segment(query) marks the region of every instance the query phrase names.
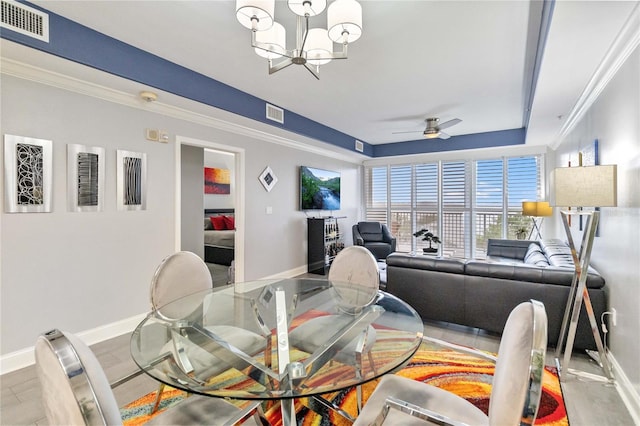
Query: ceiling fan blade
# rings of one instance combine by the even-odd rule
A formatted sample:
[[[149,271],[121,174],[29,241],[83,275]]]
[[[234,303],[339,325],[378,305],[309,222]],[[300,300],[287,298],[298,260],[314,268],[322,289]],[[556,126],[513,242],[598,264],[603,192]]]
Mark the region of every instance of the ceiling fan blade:
[[[419,130],[415,131],[406,131],[396,132],[392,132],[392,134],[398,134],[415,133],[420,133],[424,131],[422,130]]]
[[[440,129],[444,129],[455,125],[461,122],[463,120],[456,118],[451,120],[450,120],[438,125],[439,130]]]
[[[451,136],[443,132],[440,132],[439,137],[440,139],[445,140],[450,138]]]

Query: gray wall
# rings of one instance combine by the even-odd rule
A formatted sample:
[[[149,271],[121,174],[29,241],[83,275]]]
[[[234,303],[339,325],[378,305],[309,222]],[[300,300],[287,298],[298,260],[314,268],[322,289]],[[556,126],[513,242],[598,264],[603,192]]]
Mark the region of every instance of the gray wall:
[[[204,156],[204,152],[203,148],[186,145],[181,145],[181,192],[180,196],[181,210],[181,250],[190,251],[198,255],[204,260],[203,207],[203,202],[204,182],[203,178]]]
[[[75,332],[94,329],[149,311],[148,290],[151,277],[160,261],[177,248],[175,222],[175,135],[245,148],[246,213],[245,280],[302,270],[306,264],[306,214],[298,210],[298,167],[302,165],[340,170],[343,178],[343,210],[334,213],[349,217],[343,221],[346,230],[357,219],[361,184],[355,164],[240,135],[150,112],[144,106],[133,108],[3,74],[2,79],[0,122],[5,133],[53,140],[53,209],[52,213],[16,214],[1,213],[1,300],[0,329],[3,355],[33,346],[38,334],[53,327]],[[106,201],[104,211],[99,213],[70,213],[66,206],[66,143],[102,146],[106,149]],[[115,202],[115,167],[116,149],[146,152],[148,164],[148,201],[146,211],[117,212]],[[257,179],[267,165],[273,169],[280,182],[268,194]],[[166,129],[172,137],[169,144],[145,141],[144,128]],[[272,206],[273,214],[267,215],[264,209]],[[196,209],[202,210],[202,200]]]
[[[576,127],[556,150],[556,167],[566,167],[569,160],[574,164],[578,163],[577,153],[595,140],[599,140],[600,164],[617,164],[618,174],[618,208],[602,208],[600,222],[600,236],[595,239],[591,263],[605,277],[609,292],[609,306],[617,309],[617,327],[609,326],[610,350],[634,386],[636,392],[640,392],[640,305],[640,97],[640,49],[636,50],[620,69]],[[581,235],[574,221],[572,228],[574,242],[580,243]],[[555,215],[557,219],[555,224],[560,236],[564,230],[559,222],[559,215]]]

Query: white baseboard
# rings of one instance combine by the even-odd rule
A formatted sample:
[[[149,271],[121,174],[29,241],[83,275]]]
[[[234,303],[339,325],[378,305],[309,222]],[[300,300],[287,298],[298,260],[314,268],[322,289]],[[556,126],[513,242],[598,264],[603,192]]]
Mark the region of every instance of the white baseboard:
[[[614,356],[609,351],[608,357],[611,362],[612,367],[615,379],[616,379],[616,388],[620,396],[628,410],[635,424],[640,426],[640,396]]]
[[[280,273],[269,276],[262,277],[261,279],[274,279],[291,278],[307,273],[307,265],[305,265],[286,271],[280,272]]]
[[[79,338],[87,344],[90,345],[119,336],[126,333],[132,332],[147,314],[140,314],[135,316],[92,329],[76,333]],[[15,371],[35,364],[34,347],[33,346],[0,356],[0,375]]]

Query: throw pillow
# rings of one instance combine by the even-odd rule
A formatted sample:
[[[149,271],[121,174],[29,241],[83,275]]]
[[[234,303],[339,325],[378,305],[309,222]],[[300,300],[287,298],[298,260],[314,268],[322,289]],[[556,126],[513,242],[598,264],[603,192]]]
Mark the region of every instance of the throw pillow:
[[[210,219],[210,217],[205,217],[204,220],[204,230],[214,230],[213,225]]]
[[[534,243],[531,243],[528,248],[527,252],[524,258],[524,263],[539,266],[549,266],[549,263],[546,257],[543,253],[539,245]]]
[[[223,217],[226,229],[230,230],[234,230],[235,228],[235,221],[234,217],[226,216],[221,216]]]
[[[211,216],[211,222],[214,230],[223,230],[227,229],[225,223],[224,216]]]

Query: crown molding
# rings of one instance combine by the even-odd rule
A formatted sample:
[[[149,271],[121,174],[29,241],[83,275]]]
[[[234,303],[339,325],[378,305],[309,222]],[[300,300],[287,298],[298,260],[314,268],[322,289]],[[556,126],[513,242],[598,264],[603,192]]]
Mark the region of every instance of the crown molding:
[[[0,61],[0,73],[27,80],[122,105],[151,112],[228,132],[295,149],[356,164],[360,164],[368,157],[361,154],[347,154],[311,145],[286,137],[277,135],[258,129],[209,116],[200,113],[159,101],[151,102],[143,102],[138,96],[62,74],[3,57]],[[216,110],[218,108],[208,107]]]
[[[640,4],[638,4],[631,13],[609,50],[594,73],[591,79],[580,96],[577,101],[555,140],[551,145],[551,149],[557,149],[560,144],[570,133],[580,121],[596,100],[604,89],[613,78],[619,69],[634,51],[640,43]]]

